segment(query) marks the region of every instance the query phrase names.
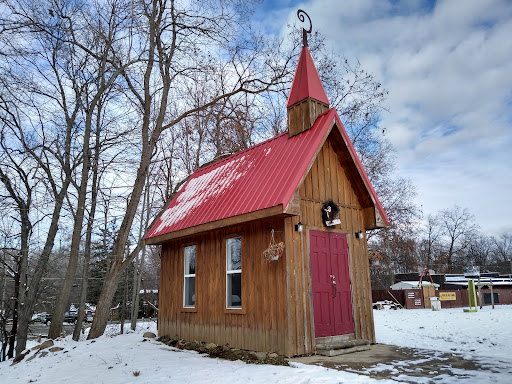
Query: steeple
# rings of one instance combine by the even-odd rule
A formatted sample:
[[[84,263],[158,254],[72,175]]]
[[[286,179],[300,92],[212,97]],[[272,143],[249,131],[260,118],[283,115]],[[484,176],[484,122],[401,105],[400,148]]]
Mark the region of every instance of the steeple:
[[[329,109],[329,101],[315,66],[307,45],[307,33],[311,33],[312,26],[309,30],[303,29],[303,44],[296,71],[288,99],[287,105],[288,113],[288,129],[290,137],[310,129],[318,116]],[[308,16],[304,11],[300,10],[297,13],[300,20],[304,21],[304,15]]]
[[[303,46],[300,55],[296,71],[288,99],[287,108],[288,108],[295,104],[304,100],[309,97],[325,104],[329,105],[329,101],[315,66],[309,50],[307,46]]]

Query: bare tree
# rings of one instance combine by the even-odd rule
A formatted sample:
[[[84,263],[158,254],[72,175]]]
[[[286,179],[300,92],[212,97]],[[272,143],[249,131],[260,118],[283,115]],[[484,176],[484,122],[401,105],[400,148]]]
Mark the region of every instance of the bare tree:
[[[421,264],[430,268],[436,257],[440,249],[440,231],[439,224],[436,217],[432,215],[428,215],[426,222],[420,230],[420,239],[417,251]]]
[[[20,311],[16,350],[17,355],[25,349],[28,327],[41,279],[46,271],[46,267],[52,251],[63,204],[66,200],[68,188],[72,180],[72,175],[77,164],[72,143],[78,128],[76,124],[79,108],[76,95],[81,90],[75,89],[70,92],[66,85],[70,68],[57,60],[66,55],[61,44],[54,39],[40,39],[40,34],[30,35],[32,31],[27,32],[26,25],[14,22],[17,26],[16,33],[6,44],[12,51],[9,56],[4,57],[3,87],[10,100],[2,104],[3,111],[12,117],[9,126],[12,138],[33,161],[38,172],[36,179],[45,180],[45,195],[52,196],[52,199],[46,199],[52,209],[48,213],[47,234],[44,245],[31,278],[24,283],[19,295]],[[35,47],[39,47],[40,51],[34,52]],[[59,110],[61,114],[54,114],[55,110]]]
[[[487,268],[490,264],[492,260],[492,255],[495,248],[492,239],[482,234],[478,234],[473,238],[471,239],[465,251],[464,259],[465,259],[467,264],[481,267],[481,272],[484,272],[483,268]]]
[[[82,280],[78,315],[73,334],[73,340],[78,341],[84,317],[81,315],[85,313],[85,304],[87,296],[90,258],[91,254],[91,246],[98,194],[99,172],[99,160],[101,148],[100,140],[101,136],[102,103],[100,100],[96,105],[96,123],[95,136],[94,155],[92,158],[92,178],[90,206],[88,216],[86,231],[86,236],[84,248],[84,257],[82,275]]]
[[[512,262],[512,233],[503,233],[500,237],[496,238],[492,237],[492,241],[494,244],[494,260],[497,262]],[[511,269],[512,271],[512,264]]]
[[[230,89],[202,105],[191,109],[179,102],[179,84],[194,78],[189,75],[197,71],[208,71],[210,56],[204,50],[206,43],[213,44],[223,43],[231,39],[232,27],[237,25],[237,16],[222,4],[212,3],[207,11],[197,8],[194,1],[188,9],[182,9],[173,1],[154,1],[147,3],[134,2],[134,13],[140,18],[144,33],[138,40],[144,42],[144,54],[147,58],[142,71],[131,71],[127,70],[123,73],[125,81],[134,99],[143,114],[140,129],[141,147],[139,164],[124,216],[113,248],[113,260],[98,302],[95,318],[89,334],[89,338],[96,338],[104,332],[109,313],[110,304],[123,271],[138,253],[142,245],[142,239],[126,258],[124,252],[144,186],[147,172],[162,132],[175,126],[183,120],[214,105],[221,100],[228,98],[240,93],[256,93],[265,91],[278,82],[289,68],[281,64],[258,60],[266,54],[261,48],[254,53],[250,53],[252,47],[239,45],[228,47],[230,68],[232,80]],[[158,92],[151,91],[154,78],[158,79]]]
[[[62,328],[62,324],[68,305],[78,263],[79,254],[86,200],[90,166],[90,137],[97,107],[108,90],[112,87],[117,77],[121,75],[123,68],[111,71],[111,51],[117,37],[117,27],[122,21],[116,6],[101,8],[102,13],[92,13],[91,17],[96,15],[100,22],[99,30],[91,30],[87,28],[82,32],[97,33],[91,45],[83,48],[90,52],[95,51],[95,56],[85,55],[82,59],[86,63],[81,63],[77,67],[90,66],[89,70],[83,69],[84,75],[80,79],[80,84],[73,87],[81,87],[80,106],[85,115],[85,121],[82,142],[82,166],[79,185],[77,185],[78,194],[70,252],[69,261],[65,280],[56,303],[48,336],[52,338],[58,337]],[[56,8],[54,12],[55,16],[67,21],[66,26],[66,31],[73,39],[77,39],[75,20],[68,16],[66,9]],[[82,319],[82,312],[78,315]],[[101,115],[95,118],[100,119]]]
[[[19,147],[10,147],[9,143],[19,145],[10,133],[21,129],[20,117],[17,112],[12,110],[12,103],[0,94],[0,119],[2,126],[0,130],[0,174],[0,179],[6,193],[1,199],[9,199],[13,202],[15,213],[12,218],[19,223],[19,249],[15,257],[16,267],[11,270],[15,283],[14,295],[15,299],[13,310],[13,323],[10,335],[8,357],[12,358],[14,354],[15,341],[18,325],[18,315],[20,307],[24,302],[25,292],[28,288],[27,284],[29,249],[29,242],[33,227],[31,216],[32,202],[34,191],[37,185],[37,166],[23,149]]]
[[[463,209],[457,205],[451,208],[443,210],[439,213],[438,218],[442,231],[442,236],[446,241],[446,248],[443,253],[443,259],[446,264],[447,272],[451,273],[455,270],[454,262],[454,258],[463,251],[464,251],[477,234],[478,230],[478,226],[475,222],[475,218],[466,207]]]

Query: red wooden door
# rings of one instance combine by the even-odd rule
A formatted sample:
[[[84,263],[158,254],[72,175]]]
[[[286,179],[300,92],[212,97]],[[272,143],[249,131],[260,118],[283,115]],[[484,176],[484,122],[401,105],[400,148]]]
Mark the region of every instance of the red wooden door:
[[[310,231],[310,252],[315,333],[315,337],[340,335],[354,332],[349,267],[348,247],[346,235],[342,234],[314,231]]]

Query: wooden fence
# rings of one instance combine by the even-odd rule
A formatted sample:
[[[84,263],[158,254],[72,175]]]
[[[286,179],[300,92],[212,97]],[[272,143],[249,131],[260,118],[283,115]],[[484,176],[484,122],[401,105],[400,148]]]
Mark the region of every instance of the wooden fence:
[[[421,297],[422,290],[418,289],[414,290],[372,290],[372,298],[373,302],[388,300],[394,302],[398,301],[403,307],[408,309],[421,308],[425,308],[425,301]],[[462,290],[436,290],[435,295],[439,298],[441,293],[455,293],[455,300],[441,300],[441,307],[446,308],[469,307],[469,300],[467,288]],[[496,305],[507,304],[512,304],[512,288],[493,288],[494,300]],[[484,306],[491,305],[491,291],[488,289],[482,289],[482,298]],[[441,295],[444,297],[453,295]],[[480,306],[479,297],[477,301]],[[418,302],[421,298],[421,304]]]

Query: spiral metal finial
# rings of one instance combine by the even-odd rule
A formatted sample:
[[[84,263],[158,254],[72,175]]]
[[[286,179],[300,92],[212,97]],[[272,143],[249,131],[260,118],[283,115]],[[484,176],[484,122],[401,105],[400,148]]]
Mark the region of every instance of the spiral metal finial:
[[[309,21],[309,25],[310,23],[309,29],[307,29],[303,28],[303,46],[308,46],[307,35],[307,34],[312,32],[312,24],[311,20],[309,16],[306,12],[301,9],[300,8],[297,12],[297,16],[301,22],[305,23],[305,18],[306,16]]]

